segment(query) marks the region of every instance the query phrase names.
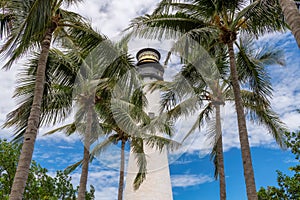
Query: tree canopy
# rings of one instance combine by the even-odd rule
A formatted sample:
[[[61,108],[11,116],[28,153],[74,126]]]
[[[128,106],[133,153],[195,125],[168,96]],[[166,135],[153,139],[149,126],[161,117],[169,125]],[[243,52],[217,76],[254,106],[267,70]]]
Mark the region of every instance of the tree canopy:
[[[289,168],[294,174],[291,176],[289,176],[285,174],[278,170],[276,171],[277,173],[277,177],[278,187],[273,186],[269,186],[266,188],[261,187],[258,193],[259,200],[296,200],[300,199],[300,144],[300,131],[295,132],[287,133],[286,134],[286,142],[285,142],[287,146],[295,156],[296,161],[298,161],[298,164]]]
[[[77,194],[78,188],[74,187],[71,181],[71,177],[66,173],[62,171],[57,171],[54,177],[50,176],[47,169],[42,167],[42,166],[34,161],[33,160],[30,170],[27,184],[24,193],[23,199],[40,200],[40,199],[55,200],[61,199],[62,200],[75,200]],[[21,144],[11,143],[6,140],[0,139],[0,199],[4,200],[8,199],[15,174],[19,156],[20,156]],[[91,185],[89,192],[86,192],[86,200],[94,200],[94,187]]]

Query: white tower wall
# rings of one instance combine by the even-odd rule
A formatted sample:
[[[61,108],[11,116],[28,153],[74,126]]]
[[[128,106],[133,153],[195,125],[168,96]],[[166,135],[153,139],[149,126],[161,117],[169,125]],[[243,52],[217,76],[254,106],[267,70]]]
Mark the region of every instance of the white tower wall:
[[[126,180],[126,184],[124,192],[124,200],[172,200],[172,189],[170,177],[169,167],[167,154],[167,150],[165,148],[161,153],[160,151],[150,147],[145,144],[144,149],[146,155],[147,163],[147,170],[146,179],[141,185],[139,189],[135,191],[133,187],[133,183],[137,173],[138,169],[137,162],[133,153],[130,153],[127,171]],[[160,91],[155,91],[151,93],[149,91],[146,95],[148,102],[148,106],[146,109],[146,113],[154,113],[156,117],[159,113],[160,105]],[[147,83],[158,80],[156,78],[149,76],[144,76],[143,81]],[[157,69],[153,68],[152,72],[157,74]],[[151,73],[151,72],[147,66],[147,74]]]

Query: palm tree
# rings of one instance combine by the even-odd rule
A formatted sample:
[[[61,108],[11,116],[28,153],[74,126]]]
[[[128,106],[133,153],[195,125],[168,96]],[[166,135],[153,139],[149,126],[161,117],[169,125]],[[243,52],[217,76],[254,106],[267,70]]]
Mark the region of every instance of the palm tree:
[[[46,78],[41,109],[42,114],[41,117],[40,125],[60,122],[66,118],[71,113],[73,96],[72,96],[75,77],[76,77],[77,66],[74,60],[74,51],[66,55],[57,49],[51,49],[48,59],[46,71]],[[18,141],[22,139],[25,130],[27,126],[28,117],[30,112],[30,106],[32,102],[35,83],[37,63],[39,55],[37,54],[28,65],[20,75],[20,84],[16,89],[14,97],[22,100],[20,106],[9,114],[4,127],[16,126],[14,141]],[[90,102],[86,101],[85,104],[89,108]]]
[[[170,37],[177,38],[181,43],[186,42],[184,51],[189,54],[189,46],[188,42],[192,40],[198,42],[202,45],[207,45],[207,38],[214,38],[213,44],[223,43],[227,48],[230,64],[231,82],[234,94],[238,123],[239,137],[241,146],[244,174],[248,199],[253,200],[257,199],[256,189],[250,149],[244,111],[235,60],[234,45],[239,33],[246,32],[253,35],[258,36],[265,33],[284,29],[284,23],[280,15],[281,11],[279,5],[274,1],[259,0],[251,3],[245,0],[223,1],[212,1],[208,0],[190,1],[181,2],[169,0],[162,0],[152,15],[148,15],[144,17],[139,17],[132,21],[131,27],[135,28],[133,32],[137,35],[152,38],[165,37]],[[184,49],[175,49],[173,50],[182,51]]]
[[[66,54],[64,54],[58,50],[52,50],[48,62],[48,66],[47,70],[51,78],[50,80],[47,79],[46,87],[44,91],[45,95],[43,101],[43,112],[42,119],[45,121],[50,121],[59,117],[64,118],[68,115],[64,112],[71,110],[74,90],[73,89],[76,75],[77,77],[77,93],[80,93],[74,98],[79,102],[80,108],[76,117],[77,126],[85,122],[85,127],[77,127],[77,129],[81,129],[81,133],[84,133],[84,159],[82,165],[82,171],[78,195],[78,199],[84,199],[88,174],[89,146],[98,134],[91,133],[91,130],[95,131],[95,120],[97,117],[94,110],[94,101],[101,104],[99,100],[106,95],[95,97],[97,87],[104,88],[112,85],[113,81],[108,81],[104,77],[102,80],[97,78],[97,65],[89,65],[90,59],[84,62],[84,67],[81,67],[82,74],[77,73],[79,64],[83,59],[86,50],[84,47],[82,52],[72,51]],[[22,137],[24,126],[26,127],[26,116],[28,112],[28,107],[25,106],[31,103],[31,99],[29,98],[18,108],[10,114],[10,117],[4,126],[10,126],[16,123],[18,124],[17,135],[16,139]],[[102,77],[108,76],[110,77],[117,78],[130,69],[134,68],[133,64],[128,61],[129,59],[121,56],[117,62],[113,63],[104,70]],[[17,89],[16,94],[21,97],[29,95],[32,95],[32,87],[35,85],[33,81],[35,72],[32,68],[36,67],[36,60],[33,60],[31,66],[26,70],[21,79],[23,84]],[[103,59],[100,59],[98,53],[97,62],[103,64],[105,59],[105,54]],[[56,102],[58,106],[53,105],[49,107],[49,102]],[[96,41],[99,45],[102,37],[98,36],[100,38],[96,38]],[[123,64],[121,63],[127,60],[127,64]],[[108,47],[109,41],[104,46]],[[103,49],[101,45],[97,48]],[[59,96],[53,95],[57,92]],[[104,86],[96,85],[100,83]],[[79,54],[78,57],[73,55]],[[82,36],[82,32],[78,35]],[[95,80],[91,79],[95,76]],[[88,44],[89,48],[92,45]],[[60,114],[62,116],[56,116]],[[23,82],[28,79],[28,81]]]
[[[133,147],[134,145],[135,152],[140,152],[137,155],[140,171],[144,174],[146,170],[146,159],[142,143],[143,141],[142,139],[134,136],[133,130],[137,130],[136,124],[146,124],[150,120],[148,116],[143,112],[143,107],[145,106],[146,100],[142,93],[140,89],[134,91],[136,84],[136,80],[135,76],[137,76],[136,71],[134,70],[124,75],[124,77],[120,77],[114,87],[109,89],[110,97],[98,103],[102,103],[97,107],[98,112],[101,117],[103,121],[102,126],[106,127],[106,130],[108,130],[106,138],[103,142],[96,146],[91,153],[93,156],[95,155],[99,156],[105,146],[109,144],[116,144],[121,143],[120,156],[119,182],[118,189],[118,200],[123,200],[123,194],[125,170],[125,147],[126,143],[132,141]],[[131,124],[129,129],[125,128],[120,121],[126,121],[126,125]],[[128,109],[124,111],[124,106],[128,108]],[[99,95],[98,93],[99,97],[107,95]],[[128,58],[129,63],[132,62]],[[122,119],[119,118],[120,115]]]
[[[77,87],[76,85],[78,95],[74,98],[79,102],[80,108],[78,112],[77,112],[76,125],[62,127],[64,128],[68,128],[69,131],[82,130],[79,132],[83,133],[84,145],[84,154],[82,164],[82,171],[78,195],[78,199],[84,199],[87,181],[90,147],[91,143],[98,137],[98,134],[92,134],[91,131],[95,131],[95,118],[97,122],[97,117],[94,110],[94,102],[98,104],[102,105],[105,98],[109,98],[109,92],[117,80],[121,76],[129,70],[136,68],[128,55],[121,55],[115,47],[108,41],[104,42],[101,45],[102,37],[94,33],[97,37],[91,40],[91,35],[87,35],[90,37],[83,36],[82,31],[76,30],[70,34],[72,35],[67,37],[66,43],[71,41],[73,47],[75,42],[76,47],[80,47],[82,51],[78,52],[73,50],[66,55],[62,54],[48,61],[50,66],[63,66],[67,65],[73,71],[71,77],[65,77],[66,74],[61,75],[69,85],[63,86],[57,82],[53,83],[50,81],[46,83],[49,85],[53,85],[56,89],[58,86],[66,88],[61,92],[69,91],[73,91],[69,86],[74,87],[74,80],[77,75]],[[27,109],[22,105],[17,110],[12,113],[10,119],[5,125],[9,126],[17,122],[23,125],[25,120],[23,116],[21,119],[15,114]],[[26,95],[31,92],[21,87],[17,93],[20,92],[20,95]],[[65,109],[70,108],[70,101],[72,101],[72,97],[70,94],[67,99],[64,100],[64,102],[68,101],[69,103]],[[76,66],[81,64],[83,64],[80,69],[80,73],[76,73]],[[22,127],[18,129],[18,138],[22,135]],[[50,132],[52,133],[61,129],[61,128]],[[49,109],[51,112],[51,108],[46,107],[45,110]],[[92,56],[96,53],[97,57]],[[102,57],[100,55],[105,51]],[[123,181],[124,177],[119,179]],[[44,97],[48,98],[49,94]],[[116,57],[116,61],[112,59]],[[104,77],[110,77],[110,81],[109,79]],[[85,124],[84,127],[79,127]],[[107,58],[108,55],[112,57]],[[104,64],[110,64],[107,66]]]
[[[144,150],[144,145],[146,144],[153,148],[156,148],[161,151],[167,146],[172,150],[173,149],[178,148],[179,144],[165,137],[154,135],[158,132],[171,136],[173,132],[172,127],[173,126],[166,118],[164,114],[151,119],[143,110],[146,104],[146,100],[141,88],[138,88],[128,96],[124,98],[124,93],[120,95],[115,96],[116,94],[114,90],[112,99],[109,102],[103,103],[103,101],[99,110],[99,115],[103,117],[103,123],[100,123],[102,127],[109,131],[106,135],[106,139],[100,144],[95,146],[91,153],[92,156],[99,155],[108,144],[114,144],[121,143],[121,154],[119,176],[118,200],[122,200],[123,198],[125,163],[125,144],[130,143],[131,150],[135,155],[139,169],[134,181],[134,188],[137,190],[146,178],[147,166],[146,156]],[[124,87],[121,87],[123,91],[127,87],[120,84]],[[129,80],[126,77],[125,80]]]
[[[208,136],[213,138],[212,142],[213,146],[211,156],[215,165],[215,178],[219,177],[220,187],[220,199],[226,200],[226,191],[224,167],[220,107],[221,105],[225,105],[225,102],[229,102],[233,101],[233,94],[231,86],[228,80],[228,72],[223,70],[227,68],[226,57],[224,57],[224,52],[220,51],[215,56],[218,68],[221,73],[222,80],[216,80],[212,83],[205,83],[205,79],[201,73],[196,69],[194,65],[185,65],[183,68],[171,83],[163,82],[158,82],[153,84],[152,88],[163,87],[166,92],[162,102],[163,107],[167,109],[171,118],[176,119],[182,115],[187,116],[195,112],[199,109],[201,110],[194,124],[183,140],[187,138],[194,132],[196,128],[200,128],[204,121],[208,121],[209,127],[209,132]],[[246,109],[253,121],[266,126],[277,142],[282,148],[283,144],[283,135],[286,129],[284,125],[279,119],[276,113],[271,110],[270,103],[267,98],[271,96],[271,87],[270,78],[265,70],[264,65],[283,64],[282,55],[279,50],[273,50],[263,49],[259,51],[254,49],[251,38],[246,37],[237,44],[239,48],[237,55],[238,70],[240,75],[240,81],[245,84],[249,84],[252,91],[242,90],[242,99]],[[212,115],[215,111],[215,116]]]
[[[11,29],[11,25],[12,17],[11,13],[9,13],[7,9],[8,5],[12,2],[4,0],[0,2],[0,40],[8,35],[9,35]]]
[[[96,32],[87,29],[91,29],[88,24],[84,24],[85,26],[78,29],[70,29],[61,33],[65,48],[71,48],[69,53],[65,54],[56,49],[50,50],[50,55],[47,64],[47,73],[42,106],[41,124],[46,124],[51,122],[56,123],[60,118],[64,119],[70,111],[72,104],[72,96],[75,79],[87,80],[86,85],[94,81],[90,78],[82,77],[77,72],[80,66],[83,64],[82,70],[84,75],[88,74],[93,77],[99,75],[97,71],[92,72],[91,63],[94,54],[97,54],[97,63],[104,65],[101,77],[113,77],[110,81],[102,84],[105,86],[98,86],[102,89],[114,83],[121,76],[129,70],[135,68],[127,55],[122,55],[109,41],[103,42],[103,37]],[[32,102],[34,82],[36,72],[37,60],[35,57],[31,62],[28,68],[24,72],[21,78],[21,85],[17,88],[15,97],[23,99],[22,104],[15,110],[8,115],[8,119],[4,126],[8,127],[16,125],[15,139],[18,140],[22,138],[24,134],[24,130],[27,126],[27,117],[29,114],[29,106]],[[84,191],[85,192],[88,168],[88,152],[89,140],[85,139],[86,143],[85,145],[83,171],[81,178],[79,190],[79,198],[83,198]],[[85,99],[90,101],[86,105],[93,104],[92,100],[94,97],[96,102],[101,104],[105,95],[95,95],[92,91],[91,94],[80,94],[78,98],[82,104],[86,103]],[[90,122],[90,118],[87,114],[85,121]],[[87,88],[83,88],[83,92],[89,91]],[[105,67],[105,63],[111,64]],[[85,86],[84,82],[79,86]],[[36,54],[37,58],[40,55]],[[99,56],[103,58],[101,60]],[[82,114],[84,112],[78,112]]]
[[[158,130],[163,131],[168,134],[171,134],[171,127],[163,120],[161,118],[150,121],[150,117],[142,110],[145,105],[145,97],[143,96],[141,88],[135,90],[126,88],[134,85],[135,78],[123,77],[124,82],[119,80],[117,84],[122,84],[114,87],[115,88],[121,88],[121,94],[116,95],[116,91],[120,93],[119,89],[112,91],[112,88],[104,81],[97,87],[102,88],[97,91],[95,109],[92,114],[94,115],[92,122],[93,126],[92,130],[98,132],[102,131],[102,134],[94,134],[91,143],[95,142],[100,137],[104,138],[102,142],[96,145],[90,152],[86,146],[83,159],[67,168],[67,171],[70,172],[77,168],[81,163],[83,169],[85,164],[87,169],[89,163],[95,156],[99,156],[109,145],[121,143],[121,154],[119,175],[118,200],[122,200],[123,196],[125,163],[125,146],[126,142],[130,142],[132,151],[136,154],[137,160],[139,167],[139,172],[134,183],[137,190],[146,177],[146,158],[143,147],[144,142],[152,146],[156,146],[161,150],[165,145],[169,144],[171,148],[175,148],[176,143],[164,138],[159,137],[145,132]],[[82,120],[76,120],[77,122],[60,127],[45,134],[51,134],[59,131],[63,131],[68,135],[72,134],[76,131],[83,133],[86,142],[86,129],[90,129],[86,126],[92,126],[87,119],[85,124]],[[87,172],[82,171],[81,178],[85,176],[84,180],[87,180]],[[85,111],[81,111],[76,115],[82,116]],[[88,110],[87,109],[82,106],[81,110]],[[130,59],[126,58],[130,64]],[[129,84],[123,83],[129,81]],[[127,96],[126,93],[132,93]],[[98,125],[101,129],[97,128]]]
[[[165,114],[152,118],[145,113],[144,109],[147,104],[147,100],[140,84],[140,80],[135,80],[136,74],[134,70],[134,75],[128,74],[120,78],[112,93],[112,99],[108,102],[103,104],[99,109],[99,115],[104,117],[104,122],[108,128],[114,132],[107,138],[110,139],[114,138],[115,143],[119,141],[121,142],[121,155],[119,188],[118,199],[122,200],[123,195],[124,175],[124,146],[126,142],[130,143],[131,150],[135,155],[139,169],[137,174],[133,183],[135,191],[137,190],[146,178],[147,168],[146,156],[144,152],[144,144],[162,151],[167,144],[171,150],[177,148],[179,144],[165,137],[156,135],[157,132],[164,134],[169,138],[173,132],[173,124],[167,119]],[[102,149],[95,147],[94,153]]]
[[[300,48],[300,13],[296,5],[294,0],[279,0],[280,5],[282,9],[283,14],[285,18],[286,23],[288,24],[295,38],[299,48]]]
[[[16,58],[20,57],[28,47],[30,42],[32,42],[34,37],[35,41],[39,37],[41,48],[41,52],[39,62],[39,66],[37,71],[36,86],[35,90],[34,97],[31,109],[31,113],[28,122],[29,126],[26,132],[24,142],[22,148],[22,152],[19,161],[11,192],[10,199],[22,199],[22,195],[25,187],[31,161],[39,121],[41,100],[42,98],[45,75],[45,67],[49,51],[50,44],[52,36],[52,33],[56,27],[57,21],[53,21],[53,26],[47,27],[45,22],[35,24],[37,26],[35,30],[31,29],[34,24],[27,24],[32,27],[29,27],[24,24],[20,23],[20,18],[17,18],[17,13],[13,13],[15,18],[12,27],[11,32],[8,37],[8,40],[0,52],[2,53],[5,51],[12,53],[11,58],[5,66],[9,67]],[[22,31],[26,30],[23,35],[24,41],[20,41],[20,33],[17,32],[17,22],[19,27],[24,29]],[[45,12],[45,14],[41,15],[42,20],[46,20],[49,21],[49,12]],[[35,7],[33,7],[33,11],[37,9],[40,11],[44,11],[41,3]],[[41,35],[38,36],[36,33],[41,31],[43,29],[45,34],[42,39]],[[36,16],[31,18],[33,23],[36,23],[38,13],[35,12]],[[20,12],[21,15],[25,13],[15,10],[10,10],[10,12]],[[24,3],[23,5],[19,3],[20,8],[26,8]],[[51,7],[50,2],[47,2],[45,6]],[[24,11],[28,14],[29,9]],[[16,6],[17,2],[16,4],[10,6]],[[34,36],[31,38],[29,37]]]
[[[108,92],[112,90],[119,78],[123,76],[126,72],[135,68],[131,57],[126,54],[124,55],[120,54],[114,61],[107,66],[106,55],[102,58],[90,56],[85,60],[85,63],[81,69],[81,73],[77,75],[79,82],[79,92],[78,94],[79,104],[84,106],[77,114],[81,117],[85,112],[87,117],[83,120],[79,120],[80,123],[85,122],[86,124],[84,132],[84,153],[82,165],[82,172],[81,176],[78,196],[78,200],[84,200],[85,196],[88,172],[88,165],[90,158],[90,146],[92,141],[99,137],[99,135],[91,132],[97,131],[92,128],[93,121],[99,120],[97,116],[95,109],[99,103],[99,107],[104,107],[105,102],[110,101],[110,96]],[[125,146],[126,136],[123,131],[118,131],[119,137],[122,142],[122,148],[126,147]],[[108,115],[105,113],[100,113],[99,117],[106,116]],[[123,167],[125,163],[121,162],[121,167]],[[125,175],[120,174],[120,178]],[[99,74],[99,68],[101,72]],[[98,52],[97,49],[94,51]],[[125,171],[120,171],[123,173]],[[103,50],[102,48],[99,50]],[[117,51],[117,47],[115,50]],[[91,136],[93,139],[91,140]]]
[[[62,36],[65,36],[69,29],[75,28],[80,29],[84,26],[82,17],[72,12],[61,9],[62,1],[35,1],[30,0],[26,1],[15,1],[11,3],[6,7],[7,11],[11,16],[10,31],[6,41],[1,50],[1,54],[10,58],[4,67],[8,69],[15,61],[33,48],[41,47],[36,73],[34,93],[32,97],[32,105],[29,114],[28,121],[24,135],[24,140],[21,154],[15,178],[10,197],[12,199],[21,199],[25,187],[34,147],[35,140],[37,135],[37,130],[40,124],[41,108],[44,90],[45,74],[49,50],[53,35],[58,39]],[[67,0],[63,2],[69,5],[80,1],[69,1]],[[62,28],[67,26],[67,29]]]
[[[86,121],[86,124],[83,138],[84,142],[84,152],[82,166],[82,170],[80,178],[79,188],[78,195],[78,200],[84,200],[85,198],[86,188],[88,176],[89,162],[90,147],[93,135],[92,130],[96,130],[92,128],[93,122],[93,118],[97,117],[93,114],[95,113],[93,108],[94,108],[93,102],[94,94],[92,93],[93,94],[88,94],[82,97],[81,97],[79,101],[84,105],[82,109],[85,109],[85,117],[84,121]]]

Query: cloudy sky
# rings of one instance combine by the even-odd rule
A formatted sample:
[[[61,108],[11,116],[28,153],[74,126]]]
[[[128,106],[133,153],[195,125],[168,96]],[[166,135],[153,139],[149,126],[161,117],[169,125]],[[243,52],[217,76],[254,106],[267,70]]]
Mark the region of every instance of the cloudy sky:
[[[213,166],[209,159],[208,154],[210,150],[209,142],[204,139],[205,130],[199,133],[195,133],[184,150],[170,155],[170,168],[173,190],[173,200],[192,200],[199,199],[199,195],[204,200],[218,199],[218,182],[213,179]],[[299,129],[300,116],[296,111],[300,103],[300,77],[299,73],[300,57],[300,52],[290,32],[271,34],[260,39],[259,45],[272,45],[276,48],[282,48],[286,56],[286,67],[266,66],[272,78],[273,90],[274,88],[272,103],[273,108],[280,116],[290,130],[294,131]],[[158,2],[157,0],[125,0],[121,1],[113,0],[106,0],[100,1],[90,0],[70,9],[81,14],[91,20],[95,28],[115,41],[120,37],[122,30],[127,27],[132,18],[151,12]],[[276,175],[275,170],[280,169],[288,174],[288,167],[294,164],[293,156],[289,152],[280,150],[264,127],[248,122],[248,127],[257,187],[272,185],[276,185]],[[233,200],[247,199],[244,185],[242,165],[237,132],[237,123],[233,105],[227,105],[222,108],[225,158],[225,169],[228,199]],[[81,158],[83,146],[77,136],[66,138],[60,134],[45,137],[40,135],[53,127],[40,128],[40,134],[35,149],[34,158],[52,173],[59,169],[63,169]],[[116,199],[117,195],[118,172],[119,146],[113,146],[90,166],[89,183],[96,187],[96,200],[111,200]],[[0,88],[0,124],[3,124],[7,113],[15,107],[16,102],[11,99],[15,85],[16,76],[19,68],[15,67],[8,71],[0,70],[1,83]],[[160,41],[143,41],[135,43],[129,51],[133,54],[140,48],[154,46],[162,51],[167,51],[166,46]],[[188,128],[191,123],[191,118],[178,124],[178,130],[182,132]],[[11,130],[6,129],[1,131],[1,137],[11,138]],[[167,68],[164,76],[169,77],[176,72],[176,68]],[[78,184],[80,174],[79,170],[72,174],[74,184]]]

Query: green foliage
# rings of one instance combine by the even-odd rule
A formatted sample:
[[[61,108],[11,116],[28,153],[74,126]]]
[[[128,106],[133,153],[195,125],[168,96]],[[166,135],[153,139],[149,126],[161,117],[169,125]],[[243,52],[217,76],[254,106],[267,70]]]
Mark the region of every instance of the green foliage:
[[[299,200],[300,198],[300,164],[297,165],[289,168],[290,170],[294,172],[293,176],[290,176],[286,175],[279,171],[277,171],[277,178],[278,186],[280,187],[268,186],[266,190],[263,186],[258,192],[258,194],[259,200]],[[295,158],[299,163],[300,159],[300,131],[296,132],[288,133],[286,133],[286,140],[285,142],[287,147],[290,148],[291,152],[295,154]]]
[[[6,198],[10,192],[10,188],[13,182],[14,175],[16,170],[18,158],[19,157],[20,145],[16,144],[12,144],[5,141],[0,140],[0,198],[2,199],[6,199]]]
[[[28,179],[23,198],[33,200],[59,200],[57,199],[66,200],[75,200],[78,188],[74,188],[71,182],[71,178],[65,173],[61,171],[57,171],[55,177],[52,177],[47,174],[48,170],[42,167],[34,161],[33,161],[31,165],[30,171]],[[21,144],[11,143],[0,139],[0,199],[4,200],[8,199],[16,170],[21,148]],[[90,191],[86,195],[86,200],[93,200],[95,190],[92,185]]]

